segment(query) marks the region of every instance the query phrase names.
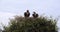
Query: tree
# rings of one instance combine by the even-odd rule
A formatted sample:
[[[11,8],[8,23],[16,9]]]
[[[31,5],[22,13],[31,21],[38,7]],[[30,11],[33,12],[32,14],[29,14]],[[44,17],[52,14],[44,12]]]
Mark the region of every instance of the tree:
[[[9,26],[5,26],[3,31],[8,32],[59,32],[57,30],[56,21],[55,20],[43,17],[34,18],[32,17],[27,18],[18,16],[13,19],[10,19],[10,21]]]

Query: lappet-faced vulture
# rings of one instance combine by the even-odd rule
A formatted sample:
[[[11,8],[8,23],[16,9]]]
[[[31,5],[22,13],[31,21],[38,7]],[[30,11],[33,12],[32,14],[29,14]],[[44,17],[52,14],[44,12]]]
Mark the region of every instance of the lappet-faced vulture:
[[[32,16],[35,18],[39,17],[37,16],[39,15],[35,12],[33,12]]]
[[[30,15],[30,13],[28,9],[25,13],[24,11],[24,16],[27,17],[31,16]]]

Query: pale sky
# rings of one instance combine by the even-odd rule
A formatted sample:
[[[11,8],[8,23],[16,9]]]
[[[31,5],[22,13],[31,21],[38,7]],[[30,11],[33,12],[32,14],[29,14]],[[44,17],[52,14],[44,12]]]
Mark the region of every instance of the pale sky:
[[[9,18],[13,17],[15,15],[22,15],[23,17],[23,14],[27,9],[30,10],[31,15],[33,12],[34,11],[38,13],[40,15],[44,13],[46,14],[44,15],[48,15],[51,16],[56,17],[60,16],[60,0],[0,0],[0,24],[1,22],[5,24],[5,25],[8,24]],[[58,22],[58,27],[60,27],[60,21],[59,23],[60,19]]]

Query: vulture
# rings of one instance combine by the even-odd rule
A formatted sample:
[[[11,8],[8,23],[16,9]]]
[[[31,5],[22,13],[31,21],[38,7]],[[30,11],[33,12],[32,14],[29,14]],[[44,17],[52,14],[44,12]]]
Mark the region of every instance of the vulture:
[[[35,18],[39,17],[37,16],[39,15],[35,12],[33,12],[32,16]]]
[[[30,15],[30,13],[28,9],[24,14],[25,17],[29,17]]]

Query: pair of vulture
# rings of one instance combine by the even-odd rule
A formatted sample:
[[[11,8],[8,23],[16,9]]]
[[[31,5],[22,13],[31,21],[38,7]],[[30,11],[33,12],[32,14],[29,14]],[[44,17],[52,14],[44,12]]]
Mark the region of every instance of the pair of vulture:
[[[30,13],[28,9],[27,12],[24,13],[25,18],[26,17],[29,17],[30,15]],[[39,15],[35,12],[33,12],[32,16],[35,18],[39,17],[37,16]]]

